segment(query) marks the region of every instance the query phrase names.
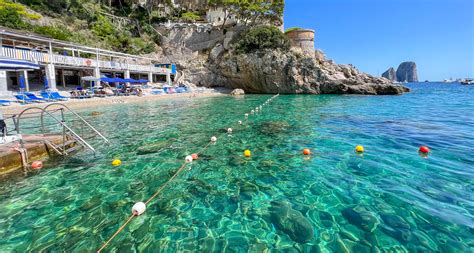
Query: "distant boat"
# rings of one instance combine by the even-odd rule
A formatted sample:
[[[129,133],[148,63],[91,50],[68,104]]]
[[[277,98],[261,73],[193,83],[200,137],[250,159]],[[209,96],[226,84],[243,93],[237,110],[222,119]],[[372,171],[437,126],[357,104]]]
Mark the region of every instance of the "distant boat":
[[[460,82],[462,85],[474,85],[474,79],[465,79]]]
[[[431,82],[429,80],[425,80],[426,83]]]
[[[450,79],[446,79],[445,78],[444,83],[451,83],[456,82],[451,78]]]

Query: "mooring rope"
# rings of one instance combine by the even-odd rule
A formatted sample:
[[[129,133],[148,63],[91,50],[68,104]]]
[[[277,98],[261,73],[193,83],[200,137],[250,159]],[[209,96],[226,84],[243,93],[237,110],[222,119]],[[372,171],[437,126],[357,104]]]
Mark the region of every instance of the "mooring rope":
[[[161,192],[165,189],[168,184],[172,181],[185,169],[188,163],[186,160],[179,168],[174,175],[159,188],[146,202],[144,202],[145,206],[147,205],[157,197],[158,197]],[[103,244],[97,252],[99,253],[108,246],[113,239],[133,220],[133,218],[140,215],[136,213],[132,213],[121,227]],[[256,107],[255,110],[251,110],[250,114],[255,114],[262,110],[263,105],[266,105],[279,95],[279,94],[273,96],[261,105]],[[211,141],[206,144],[197,154],[201,154],[215,141]],[[245,119],[247,120],[249,113],[245,113]],[[219,138],[225,134],[218,135]],[[239,125],[243,122],[239,121]],[[230,128],[230,132],[232,132],[232,128]]]

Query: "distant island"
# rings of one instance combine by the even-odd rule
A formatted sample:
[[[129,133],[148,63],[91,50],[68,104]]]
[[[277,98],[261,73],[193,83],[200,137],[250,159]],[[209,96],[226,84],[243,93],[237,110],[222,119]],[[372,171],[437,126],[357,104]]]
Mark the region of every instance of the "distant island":
[[[386,71],[382,74],[382,77],[389,79],[390,81],[399,82],[418,82],[418,78],[417,69],[416,63],[414,62],[408,61],[410,62],[402,62],[399,66],[397,70],[395,71],[393,67],[391,67]]]

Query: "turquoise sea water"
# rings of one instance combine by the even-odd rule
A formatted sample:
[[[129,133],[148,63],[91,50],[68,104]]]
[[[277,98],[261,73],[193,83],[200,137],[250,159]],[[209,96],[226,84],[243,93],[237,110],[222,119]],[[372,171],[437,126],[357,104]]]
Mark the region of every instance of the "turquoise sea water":
[[[159,197],[149,204],[146,213],[134,219],[106,248],[106,252],[279,252],[473,252],[474,234],[474,87],[442,84],[411,84],[412,92],[401,96],[289,96],[281,95],[257,115],[251,115],[246,122],[242,114],[269,99],[268,95],[251,95],[240,98],[225,97],[194,99],[181,99],[97,108],[80,111],[114,142],[109,146],[94,141],[99,151],[95,157],[83,150],[72,158],[49,160],[44,169],[24,177],[16,176],[0,183],[0,252],[95,252],[119,227],[128,218],[133,203],[146,200],[172,176],[187,155],[199,151],[213,135],[220,135],[218,142],[205,150],[198,161],[187,165],[186,169]],[[417,154],[419,145],[428,145],[433,152],[426,160]],[[364,145],[366,152],[362,157],[353,152],[355,145]],[[310,158],[301,156],[302,148],[309,148],[314,152]],[[122,166],[115,168],[109,164],[115,158],[122,159]],[[242,153],[246,149],[252,150],[253,158],[244,158]],[[232,135],[225,134],[225,129],[232,124],[235,128]],[[97,116],[91,116],[92,111],[102,112]],[[244,120],[242,127],[235,124],[239,120]]]

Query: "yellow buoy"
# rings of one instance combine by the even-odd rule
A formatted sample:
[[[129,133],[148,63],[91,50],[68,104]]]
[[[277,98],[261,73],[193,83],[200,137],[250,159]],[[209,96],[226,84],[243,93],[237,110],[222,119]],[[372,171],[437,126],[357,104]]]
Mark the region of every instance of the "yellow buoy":
[[[251,157],[251,151],[249,150],[245,150],[244,152],[244,156],[247,157]]]
[[[364,147],[360,145],[358,145],[357,147],[356,145],[355,151],[359,153],[365,152],[364,151]]]
[[[121,165],[122,162],[120,161],[122,160],[116,159],[114,160],[113,160],[111,164],[112,164],[112,166],[116,167]]]

